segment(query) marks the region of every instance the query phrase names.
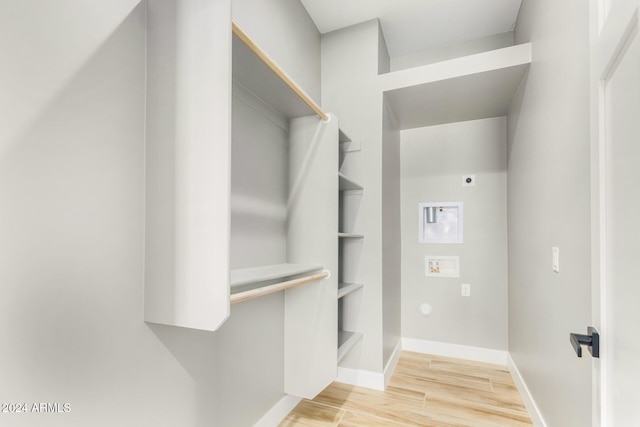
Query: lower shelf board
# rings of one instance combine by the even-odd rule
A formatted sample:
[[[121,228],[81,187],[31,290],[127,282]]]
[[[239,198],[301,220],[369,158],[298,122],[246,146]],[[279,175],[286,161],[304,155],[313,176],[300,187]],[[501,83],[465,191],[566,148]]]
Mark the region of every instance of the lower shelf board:
[[[351,283],[339,283],[338,290],[337,298],[339,299],[359,289],[364,286],[363,284]]]
[[[337,361],[340,362],[344,357],[355,345],[359,340],[363,338],[363,334],[354,332],[346,331],[338,331],[338,354]]]
[[[293,276],[310,273],[322,269],[322,265],[306,265],[285,263],[258,267],[235,270],[231,270],[230,275],[230,284],[231,288],[248,285],[265,281],[282,279]]]
[[[365,236],[361,234],[347,233],[339,232],[338,235],[339,238],[362,239]]]

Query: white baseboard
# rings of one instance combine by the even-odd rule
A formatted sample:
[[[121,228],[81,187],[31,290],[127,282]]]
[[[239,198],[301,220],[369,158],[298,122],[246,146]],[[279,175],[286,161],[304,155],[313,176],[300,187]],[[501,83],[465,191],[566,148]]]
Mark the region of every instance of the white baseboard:
[[[399,340],[395,348],[382,373],[357,369],[338,367],[338,371],[336,381],[341,383],[383,391],[384,391],[398,362],[402,348],[402,340]]]
[[[386,365],[383,373],[339,367],[336,380],[338,382],[377,390],[384,391],[398,362],[402,350],[489,363],[507,366],[532,420],[533,425],[537,427],[548,427],[515,363],[508,352],[504,351],[454,344],[408,338],[402,338],[398,343]],[[273,427],[278,426],[302,399],[291,395],[284,395],[253,427]]]
[[[507,365],[525,405],[534,426],[539,427],[547,427],[547,425],[543,418],[541,413],[534,400],[526,384],[513,360],[509,354],[507,357]]]
[[[402,349],[402,339],[400,339],[397,344],[390,358],[385,367],[384,372],[384,386],[385,390],[388,384],[398,362]]]
[[[508,353],[507,351],[496,350],[478,347],[415,339],[411,338],[402,338],[402,349],[419,353],[436,355],[446,357],[456,358],[495,364],[506,366]]]
[[[385,388],[385,378],[383,373],[374,372],[370,371],[340,367],[338,369],[336,381],[341,383],[383,391]]]
[[[427,354],[431,354],[495,364],[506,366],[508,353],[504,351],[461,345],[407,338],[402,338],[395,349],[385,368],[383,373],[348,368],[338,367],[337,382],[378,390],[384,390],[390,379],[396,366],[402,350],[410,351]]]
[[[298,397],[290,395],[286,395],[276,403],[253,427],[277,427],[297,405],[302,399]]]

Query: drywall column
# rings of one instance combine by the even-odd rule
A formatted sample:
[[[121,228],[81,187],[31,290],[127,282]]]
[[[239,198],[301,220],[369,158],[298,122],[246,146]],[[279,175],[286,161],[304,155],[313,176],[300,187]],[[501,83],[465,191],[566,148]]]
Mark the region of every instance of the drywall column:
[[[591,364],[589,358],[577,359],[568,341],[569,332],[584,331],[591,318],[590,235],[589,61],[588,56],[589,34],[589,3],[578,0],[560,2],[549,0],[523,0],[515,31],[517,43],[532,42],[533,60],[527,76],[513,102],[508,119],[508,193],[509,297],[509,350],[548,426],[591,425]],[[555,245],[560,248],[560,273],[552,272],[552,249]]]
[[[231,138],[231,37],[230,32],[231,0],[201,1],[150,0],[148,4],[147,65],[145,254],[145,320],[157,323],[215,331],[229,316],[229,213]]]
[[[402,305],[401,301],[402,275],[402,262],[401,258],[402,246],[401,217],[401,135],[397,121],[390,107],[385,100],[383,107],[382,162],[382,238],[383,242],[382,253],[382,304],[383,338],[383,366],[385,370],[395,351],[399,351],[399,347],[401,336],[401,319]]]
[[[329,278],[300,287],[285,290],[285,391],[298,397],[313,398],[335,379],[336,371],[338,251],[334,236],[338,228],[338,175],[334,172],[338,159],[338,120],[334,115],[327,124],[314,115],[291,120],[289,140],[289,187],[287,229],[287,262],[301,264],[321,264],[332,274]]]
[[[385,258],[383,251],[383,167],[382,145],[383,141],[383,99],[377,83],[379,69],[388,70],[388,56],[385,63],[386,49],[380,45],[384,43],[377,19],[326,34],[322,38],[322,96],[324,108],[335,112],[341,121],[341,126],[351,138],[361,145],[361,152],[347,154],[341,170],[365,187],[362,197],[359,213],[353,225],[353,231],[364,235],[361,256],[358,265],[354,266],[364,283],[362,298],[350,307],[345,305],[345,312],[350,314],[343,320],[346,329],[364,333],[364,338],[348,354],[340,365],[344,367],[381,373],[384,365],[383,354],[383,264]],[[399,335],[399,323],[391,321],[394,326],[390,328],[389,335]],[[399,305],[388,312],[390,319],[399,316]],[[396,223],[395,213],[390,212],[389,223]],[[394,170],[395,166],[390,166],[388,171]],[[399,293],[399,277],[396,289]],[[396,347],[391,343],[387,347]]]

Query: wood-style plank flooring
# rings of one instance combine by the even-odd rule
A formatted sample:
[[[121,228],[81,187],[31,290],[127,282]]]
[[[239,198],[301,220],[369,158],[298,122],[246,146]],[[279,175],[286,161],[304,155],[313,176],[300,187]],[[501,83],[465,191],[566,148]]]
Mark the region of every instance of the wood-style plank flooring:
[[[314,399],[301,401],[280,425],[280,427],[301,426],[313,427],[318,426],[353,427],[372,426],[420,426],[447,427],[451,426],[486,427],[506,426],[515,427],[533,425],[507,368],[503,366],[403,351],[386,391],[382,392],[334,382]]]

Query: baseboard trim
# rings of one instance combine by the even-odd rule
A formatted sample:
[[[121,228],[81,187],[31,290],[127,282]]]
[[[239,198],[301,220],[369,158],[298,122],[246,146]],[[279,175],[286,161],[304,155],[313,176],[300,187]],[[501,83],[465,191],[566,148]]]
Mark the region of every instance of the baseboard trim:
[[[383,391],[385,388],[385,378],[384,374],[370,371],[340,367],[338,369],[336,381],[341,383]]]
[[[399,339],[397,344],[392,354],[385,367],[384,372],[384,388],[386,388],[389,382],[399,360],[402,349],[402,339]]]
[[[297,405],[302,400],[300,397],[289,395],[287,394],[276,403],[253,427],[274,427],[278,426]]]
[[[436,355],[446,357],[456,358],[507,366],[507,360],[508,352],[504,351],[478,347],[455,344],[424,340],[409,338],[402,338],[402,349],[419,353]]]
[[[507,365],[525,405],[534,426],[539,427],[548,427],[528,388],[515,363],[509,354],[507,356]]]

